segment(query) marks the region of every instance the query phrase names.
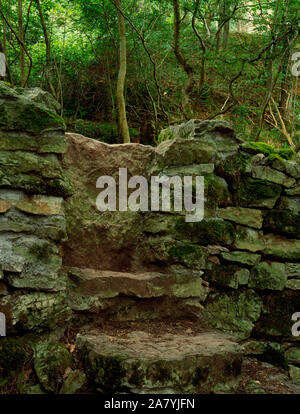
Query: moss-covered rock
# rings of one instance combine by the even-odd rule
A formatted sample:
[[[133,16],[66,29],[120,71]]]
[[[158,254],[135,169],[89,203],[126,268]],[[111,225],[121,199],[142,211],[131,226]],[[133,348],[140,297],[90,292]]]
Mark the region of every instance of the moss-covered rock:
[[[65,371],[71,365],[72,357],[67,348],[62,344],[55,342],[39,342],[34,347],[34,368],[38,378],[45,390],[54,393],[58,393],[59,389],[62,384]]]
[[[288,176],[280,171],[274,169],[266,166],[261,166],[257,165],[252,167],[252,174],[253,178],[268,181],[266,182],[271,182],[289,188],[293,187],[295,185],[296,181],[295,179]]]
[[[259,263],[261,259],[261,255],[247,252],[237,251],[234,251],[230,252],[225,252],[221,254],[221,255],[223,259],[230,262],[234,262],[248,265],[253,266]]]
[[[73,192],[73,187],[71,182],[65,175],[55,154],[51,154],[39,155],[29,152],[16,151],[12,152],[6,151],[0,151],[0,187],[7,187],[24,190],[30,193],[54,195],[65,197],[70,196]]]
[[[235,183],[235,202],[243,207],[262,207],[273,208],[282,191],[282,187],[278,184],[272,183],[265,180],[253,178],[250,177]]]
[[[203,276],[204,279],[210,282],[212,282],[219,286],[226,286],[237,290],[239,284],[238,275],[238,271],[241,269],[236,265],[229,265],[225,266],[221,265],[213,264],[205,272]]]
[[[289,368],[289,375],[293,383],[300,384],[300,367],[297,367],[293,365],[290,365]]]
[[[62,386],[60,390],[60,394],[73,394],[80,390],[86,381],[86,377],[85,373],[79,370],[73,370],[64,381]]]
[[[252,290],[248,290],[244,291],[236,291],[225,293],[217,293],[210,295],[205,304],[205,322],[211,327],[220,330],[233,336],[240,340],[250,337],[254,324],[260,317],[262,306],[262,301],[259,295]]]
[[[269,234],[264,236],[263,240],[265,245],[264,252],[267,255],[278,258],[290,260],[300,260],[300,240],[296,239],[290,239],[277,235],[273,234]]]
[[[294,341],[300,339],[300,337],[294,337],[292,334],[292,330],[293,322],[291,317],[294,313],[299,311],[300,305],[300,297],[299,292],[290,290],[282,290],[284,291],[271,293],[263,296],[263,311],[261,317],[255,325],[253,333],[254,337],[277,338]]]
[[[162,142],[156,149],[157,157],[157,162],[161,169],[167,166],[179,166],[195,164],[202,163],[210,163],[214,160],[216,153],[216,147],[213,141],[209,142],[205,141],[189,139],[187,140],[178,138],[176,139]]]
[[[224,245],[229,245],[234,241],[235,230],[232,224],[223,220],[219,219],[205,219],[200,222],[194,223],[186,223],[184,217],[179,217],[175,226],[175,235],[184,239],[188,239],[192,241],[192,243],[197,243],[204,246],[218,244]]]
[[[287,349],[284,355],[287,363],[300,366],[300,348],[298,347],[292,347],[288,349]]]
[[[19,96],[16,98],[7,100],[5,99],[0,101],[0,128],[10,131],[14,131],[38,133],[50,130],[65,130],[65,124],[62,118],[54,112],[52,112],[41,105],[34,103],[28,99]],[[0,98],[1,96],[1,90],[0,92]]]
[[[11,294],[0,298],[0,312],[2,312],[6,315],[7,327],[8,333],[18,331],[22,332],[27,331],[33,331],[39,333],[48,330],[54,329],[60,326],[65,326],[71,318],[72,314],[70,309],[65,302],[65,295],[61,293],[48,293],[36,292],[30,293],[20,290],[19,292],[12,295]]]
[[[259,229],[262,227],[263,220],[262,211],[255,209],[244,208],[238,207],[228,207],[223,209],[218,209],[218,217],[223,219],[232,221],[240,224]]]
[[[99,391],[106,393],[126,392],[141,393],[172,393],[211,392],[217,384],[227,385],[238,379],[241,368],[241,361],[240,346],[221,334],[208,333],[192,336],[169,334],[152,335],[145,332],[135,331],[124,337],[109,337],[98,332],[91,332],[87,335],[79,335],[77,339],[77,346],[80,352],[90,379],[95,385]]]
[[[300,238],[300,213],[296,213],[289,211],[277,210],[273,209],[273,210],[264,212],[264,228],[270,232],[281,233],[285,234],[291,237]]]
[[[235,237],[234,246],[236,249],[247,250],[251,252],[263,251],[265,247],[265,244],[263,236],[263,232],[261,231],[254,230],[250,228],[242,226],[236,226],[236,233]]]
[[[242,148],[243,150],[252,154],[256,154],[260,153],[265,155],[266,156],[276,157],[280,157],[282,159],[291,160],[295,158],[297,156],[295,152],[292,148],[275,148],[271,145],[263,142],[248,142],[250,143],[246,143],[242,144]]]
[[[37,153],[55,153],[60,154],[65,152],[67,148],[67,141],[65,136],[63,133],[55,131],[50,131],[43,133],[37,135],[24,132],[6,131],[0,131],[0,151],[33,151]]]
[[[204,182],[205,190],[204,188],[205,198],[205,209],[214,209],[218,206],[226,206],[231,204],[232,198],[227,185],[226,181],[221,177],[219,177],[214,174],[208,174],[204,176]]]
[[[3,382],[8,378],[15,375],[22,370],[25,362],[30,356],[31,350],[29,345],[23,340],[19,338],[0,337],[0,388]]]
[[[283,210],[289,210],[293,212],[294,213],[300,213],[300,197],[286,197],[284,196],[279,199],[278,207],[276,208]]]
[[[275,262],[269,263],[265,262],[261,262],[252,268],[250,273],[249,286],[250,288],[254,288],[260,290],[283,290],[287,281],[285,273],[285,268],[284,264]]]

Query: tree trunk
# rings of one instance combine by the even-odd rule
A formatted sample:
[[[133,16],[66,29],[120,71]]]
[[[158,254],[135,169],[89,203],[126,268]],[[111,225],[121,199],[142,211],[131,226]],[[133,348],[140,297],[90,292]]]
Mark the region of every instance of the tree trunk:
[[[24,43],[23,21],[23,7],[22,0],[18,0],[18,28],[20,41]],[[26,85],[25,70],[25,58],[24,49],[21,44],[20,47],[20,73],[21,87],[25,87]]]
[[[126,77],[127,65],[127,61],[126,34],[124,17],[123,16],[119,9],[121,9],[121,0],[114,0],[115,6],[117,10],[118,16],[120,36],[120,56],[119,71],[117,85],[117,97],[118,117],[122,138],[124,143],[130,143],[130,137],[127,119],[126,112],[126,108],[124,94],[125,81]]]
[[[192,67],[187,61],[181,52],[180,47],[180,19],[179,0],[173,0],[174,20],[174,29],[173,33],[174,45],[173,45],[175,57],[186,73],[187,75],[187,80],[182,92],[182,107],[184,114],[186,118],[193,118],[193,111],[190,100],[190,95],[194,88],[195,80],[194,71]]]

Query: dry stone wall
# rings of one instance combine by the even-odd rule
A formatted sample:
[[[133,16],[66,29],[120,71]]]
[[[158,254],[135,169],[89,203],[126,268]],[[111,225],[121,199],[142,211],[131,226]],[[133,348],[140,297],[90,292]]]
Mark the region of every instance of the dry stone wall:
[[[195,120],[163,130],[157,148],[137,144],[109,145],[75,134],[64,134],[64,122],[56,113],[57,105],[40,90],[15,90],[0,82],[0,311],[6,315],[8,336],[14,336],[29,332],[42,333],[72,324],[79,325],[99,316],[107,320],[128,320],[194,317],[209,328],[226,332],[243,344],[245,353],[266,358],[278,358],[279,363],[298,375],[300,363],[299,337],[292,335],[292,315],[300,310],[300,171],[299,156],[289,149],[279,150],[263,143],[247,143],[237,137],[231,125],[222,120],[200,122]],[[205,190],[205,214],[202,222],[186,223],[185,212],[99,212],[96,207],[97,178],[105,174],[118,178],[119,168],[128,168],[128,178],[139,174],[149,180],[152,175],[179,176],[204,176]]]
[[[64,120],[51,110],[51,98],[41,90],[15,90],[0,82],[0,264],[1,268],[0,287],[0,311],[6,315],[7,333],[15,333],[25,331],[42,331],[55,328],[71,316],[70,310],[64,302],[64,293],[67,281],[60,276],[62,261],[61,242],[67,238],[63,202],[64,198],[72,194],[72,184],[66,176],[60,164],[60,157],[67,147],[67,141],[64,135]]]

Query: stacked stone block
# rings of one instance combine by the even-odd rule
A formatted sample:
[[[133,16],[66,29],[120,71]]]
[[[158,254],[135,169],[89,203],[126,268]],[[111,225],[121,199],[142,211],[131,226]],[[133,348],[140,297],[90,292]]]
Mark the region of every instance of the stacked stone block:
[[[68,320],[70,312],[64,300],[66,282],[60,274],[62,262],[61,242],[67,239],[63,202],[72,192],[72,184],[65,175],[60,163],[61,154],[65,152],[67,143],[64,133],[65,126],[61,117],[54,112],[53,101],[49,95],[38,89],[26,90],[9,88],[5,83],[0,83],[0,263],[2,268],[0,286],[0,311],[6,315],[7,333],[16,333],[22,331],[41,331],[57,327],[62,322]]]

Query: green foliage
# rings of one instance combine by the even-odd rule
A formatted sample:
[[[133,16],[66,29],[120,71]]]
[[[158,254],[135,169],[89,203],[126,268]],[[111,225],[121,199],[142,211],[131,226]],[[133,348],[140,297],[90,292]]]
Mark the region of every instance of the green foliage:
[[[179,4],[181,17],[179,45],[182,56],[193,71],[194,84],[189,94],[194,118],[204,119],[235,103],[222,117],[233,122],[237,131],[252,139],[257,134],[261,116],[263,120],[260,137],[264,141],[287,145],[277,112],[278,107],[295,144],[297,144],[297,131],[299,124],[297,96],[292,93],[288,113],[283,113],[284,91],[290,92],[293,88],[293,80],[289,67],[290,54],[296,47],[295,41],[298,28],[298,0],[268,2],[259,5],[230,0],[222,2],[222,7],[214,0],[201,2],[195,16],[195,27],[201,42],[192,27],[192,15],[195,10],[195,0],[180,0]],[[44,34],[35,1],[23,0],[23,24],[26,28],[25,43],[33,62],[28,86],[39,86],[52,92],[63,108],[65,117],[77,119],[74,131],[109,143],[118,141],[116,126],[104,126],[107,121],[116,119],[116,83],[118,74],[119,32],[116,8],[111,0],[89,2],[84,0],[46,0],[41,2],[42,11],[50,42],[50,61],[47,62]],[[156,143],[159,130],[169,125],[183,121],[186,117],[182,109],[182,90],[186,84],[187,74],[173,52],[174,11],[170,1],[151,0],[146,2],[137,2],[133,0],[121,0],[125,16],[127,43],[127,70],[125,94],[129,124],[143,128],[147,122],[152,122],[155,126],[152,136]],[[4,80],[20,85],[19,45],[14,35],[6,28],[6,51],[11,76]],[[18,19],[18,0],[2,0],[3,11],[15,30]],[[274,82],[272,99],[264,112],[264,104],[269,88],[271,78]],[[217,28],[230,15],[229,26],[224,24],[219,32]],[[139,132],[133,128],[130,135],[135,139]],[[280,155],[287,159],[292,155]],[[25,55],[27,69],[29,62]]]

